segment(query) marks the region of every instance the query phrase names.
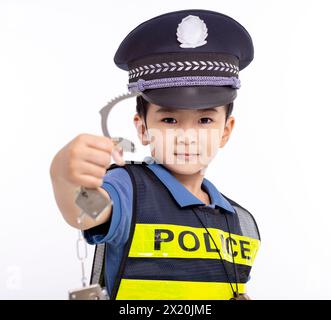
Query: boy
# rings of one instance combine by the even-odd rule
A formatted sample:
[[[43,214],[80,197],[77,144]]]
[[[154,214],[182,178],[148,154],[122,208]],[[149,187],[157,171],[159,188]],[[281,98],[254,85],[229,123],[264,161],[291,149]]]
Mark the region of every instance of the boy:
[[[237,90],[241,86],[237,74],[253,60],[253,45],[248,32],[235,20],[217,12],[202,10],[183,10],[162,15],[147,21],[135,28],[123,41],[117,51],[114,59],[117,66],[129,72],[129,90],[137,93],[137,113],[133,118],[141,144],[151,146],[151,157],[140,164],[124,163],[122,153],[109,138],[83,134],[78,136],[57,153],[51,165],[51,174],[56,202],[66,221],[72,226],[82,230],[88,242],[92,244],[106,243],[105,270],[105,281],[107,289],[112,299],[225,299],[238,298],[246,293],[245,287],[259,244],[260,237],[254,219],[248,211],[221,194],[211,182],[204,178],[205,170],[216,154],[229,140],[235,122],[231,113]],[[81,210],[75,204],[76,191],[80,186],[95,188],[112,202],[111,206],[105,209],[96,221],[86,216],[81,223],[76,222]],[[112,157],[116,164],[108,168]]]

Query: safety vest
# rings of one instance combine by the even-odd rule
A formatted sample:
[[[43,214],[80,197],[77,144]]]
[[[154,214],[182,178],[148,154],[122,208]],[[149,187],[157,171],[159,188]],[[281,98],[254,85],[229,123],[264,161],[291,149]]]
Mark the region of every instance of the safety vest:
[[[141,299],[149,300],[206,299],[229,299],[233,297],[233,289],[238,289],[238,293],[246,293],[245,284],[248,280],[250,271],[260,244],[259,232],[253,216],[246,210],[230,199],[226,198],[234,208],[236,213],[230,213],[223,209],[196,205],[180,208],[170,192],[152,171],[146,167],[147,163],[136,164],[127,162],[126,166],[121,167],[127,170],[133,184],[133,196],[132,219],[129,238],[125,247],[123,256],[110,298],[122,300]],[[108,170],[118,168],[115,163]]]

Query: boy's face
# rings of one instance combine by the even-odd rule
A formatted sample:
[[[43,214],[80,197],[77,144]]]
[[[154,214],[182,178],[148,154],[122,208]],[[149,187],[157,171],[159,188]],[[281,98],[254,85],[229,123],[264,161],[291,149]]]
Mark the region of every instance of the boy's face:
[[[164,108],[154,104],[149,104],[146,120],[148,130],[138,114],[135,115],[134,120],[140,140],[144,146],[150,144],[151,150],[151,154],[157,161],[165,166],[171,171],[180,174],[194,174],[207,167],[217,153],[218,149],[223,147],[227,143],[234,125],[234,119],[231,115],[225,123],[226,115],[225,107],[221,106],[208,109],[200,109],[196,110],[188,109],[172,109]]]

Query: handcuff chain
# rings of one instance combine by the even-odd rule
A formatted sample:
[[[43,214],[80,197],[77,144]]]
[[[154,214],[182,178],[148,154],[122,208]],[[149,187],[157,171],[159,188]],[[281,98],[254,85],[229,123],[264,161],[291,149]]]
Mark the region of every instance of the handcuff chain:
[[[81,266],[82,276],[81,281],[84,288],[87,284],[87,279],[85,271],[85,263],[87,259],[88,255],[87,245],[85,239],[83,238],[82,231],[80,230],[78,230],[78,238],[76,242],[76,252],[78,260],[81,262]]]

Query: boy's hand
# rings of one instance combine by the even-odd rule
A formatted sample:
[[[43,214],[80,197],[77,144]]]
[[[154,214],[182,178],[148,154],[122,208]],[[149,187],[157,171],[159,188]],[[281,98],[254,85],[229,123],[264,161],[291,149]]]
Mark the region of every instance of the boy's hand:
[[[53,160],[53,167],[57,168],[56,171],[58,177],[75,186],[81,186],[89,188],[96,188],[101,186],[107,168],[110,166],[112,157],[117,165],[124,165],[125,163],[122,157],[123,155],[123,150],[119,149],[112,140],[113,139],[107,137],[88,134],[80,134],[60,150]]]

